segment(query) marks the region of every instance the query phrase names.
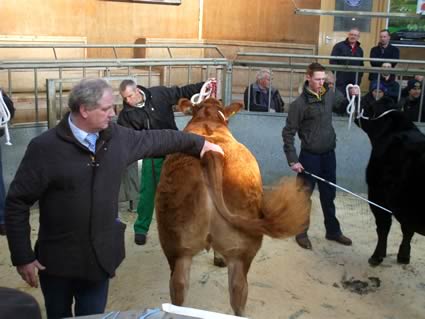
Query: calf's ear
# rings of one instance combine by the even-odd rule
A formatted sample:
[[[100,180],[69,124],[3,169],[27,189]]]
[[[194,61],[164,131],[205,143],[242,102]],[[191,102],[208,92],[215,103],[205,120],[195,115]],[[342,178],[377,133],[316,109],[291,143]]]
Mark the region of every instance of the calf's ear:
[[[233,103],[226,107],[225,106],[224,113],[227,120],[229,118],[238,112],[243,108],[243,103],[241,102],[233,102]]]
[[[185,98],[181,98],[178,102],[177,107],[176,109],[181,112],[187,115],[188,115],[192,114],[192,110],[193,106],[192,102],[189,99]]]

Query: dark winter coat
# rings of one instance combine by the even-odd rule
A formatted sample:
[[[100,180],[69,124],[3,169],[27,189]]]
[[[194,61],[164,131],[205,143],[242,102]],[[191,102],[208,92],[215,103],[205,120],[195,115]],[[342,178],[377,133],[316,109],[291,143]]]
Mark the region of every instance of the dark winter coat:
[[[406,97],[401,99],[399,104],[401,109],[406,115],[408,119],[414,122],[418,122],[419,117],[420,103],[420,97],[413,99],[410,98],[410,97]],[[422,112],[420,122],[425,122],[425,103],[424,101],[422,104]],[[424,100],[425,101],[425,97]]]
[[[301,143],[301,149],[313,154],[322,154],[334,150],[336,146],[336,136],[335,131],[332,125],[332,112],[336,102],[335,96],[334,92],[326,87],[326,92],[319,98],[308,90],[306,81],[303,92],[290,106],[285,126],[282,132],[284,147],[284,152],[287,158],[289,164],[298,162],[298,158],[295,147],[295,135],[298,133]]]
[[[96,280],[114,276],[116,269],[125,257],[124,242],[124,232],[126,225],[118,219],[118,196],[121,177],[126,167],[140,158],[161,156],[175,152],[182,152],[198,156],[203,145],[204,138],[191,134],[169,130],[138,131],[126,128],[113,123],[105,130],[101,131],[97,143],[95,156],[84,146],[77,141],[68,125],[68,115],[57,126],[33,139],[30,143],[9,190],[6,201],[6,219],[7,235],[13,265],[25,265],[37,259],[46,268],[45,272],[51,275],[90,280]],[[38,200],[40,213],[38,238],[35,247],[35,253],[31,247],[29,217],[30,207]]]
[[[370,58],[389,59],[399,59],[400,57],[400,53],[398,48],[390,44],[385,48],[378,44],[378,45],[372,48],[370,52]],[[381,67],[384,62],[372,61],[369,63],[374,67]],[[369,80],[372,81],[377,79],[378,75],[377,73],[370,73],[369,76]],[[397,63],[391,63],[393,68],[394,67],[395,67]]]
[[[348,39],[335,44],[330,55],[334,56],[355,57],[360,58],[364,56],[363,50],[360,46],[360,42],[357,42],[355,50],[353,52],[351,45],[349,44]],[[356,72],[336,72],[336,88],[340,90],[345,95],[345,88],[347,84],[356,84]],[[331,59],[329,64],[343,65],[360,66],[364,66],[364,61],[353,61],[337,59]],[[359,72],[357,84],[360,85],[362,79],[363,73]]]
[[[138,130],[147,129],[178,129],[175,122],[173,108],[180,98],[190,98],[195,94],[200,92],[203,82],[181,87],[174,86],[169,88],[162,86],[153,87],[148,89],[141,86],[137,87],[145,93],[146,98],[144,107],[139,108],[130,106],[125,101],[123,104],[123,109],[120,113],[118,119],[118,124]]]
[[[380,80],[382,84],[386,90],[386,95],[387,95],[392,98],[395,103],[397,103],[400,89],[400,85],[399,84],[395,79],[395,77],[391,76],[390,77],[387,81],[386,79],[381,77],[381,80]]]
[[[245,109],[248,109],[248,90],[250,90],[249,110],[252,111],[263,112],[269,112],[268,104],[261,103],[261,93],[260,89],[255,82],[245,89],[244,95],[244,99]],[[270,108],[275,110],[277,112],[284,112],[284,103],[282,99],[278,90],[274,88],[271,88]],[[267,102],[270,95],[267,89]]]

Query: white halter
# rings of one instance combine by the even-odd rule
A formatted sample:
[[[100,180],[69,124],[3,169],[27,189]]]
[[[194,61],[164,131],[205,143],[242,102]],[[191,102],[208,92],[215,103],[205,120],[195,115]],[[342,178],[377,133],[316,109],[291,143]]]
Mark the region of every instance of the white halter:
[[[346,96],[349,103],[346,109],[346,111],[349,115],[348,129],[350,129],[353,118],[354,113],[357,113],[357,118],[361,118],[360,117],[364,118],[363,114],[363,110],[361,108],[361,97],[359,93],[358,97],[357,105],[356,107],[356,95],[350,96],[350,89],[353,88],[357,88],[360,93],[360,89],[359,85],[348,84],[346,87]]]
[[[372,120],[370,121],[376,120],[383,117],[389,113],[394,112],[398,112],[398,110],[396,109],[390,109],[386,111],[379,115],[378,117],[374,118],[367,117],[363,116],[361,118],[368,120]]]
[[[360,93],[360,88],[358,85],[348,84],[346,87],[346,96],[349,101],[349,103],[346,110],[349,115],[349,120],[348,129],[350,129],[352,120],[354,113],[357,113],[356,117],[357,119],[376,120],[392,112],[397,111],[396,109],[391,109],[384,112],[377,117],[375,118],[371,118],[363,115],[364,111],[361,107],[361,97],[359,93],[358,97],[358,101],[356,106],[355,103],[356,96],[350,96],[349,92],[351,88],[357,88]]]
[[[8,122],[10,121],[11,117],[9,110],[3,98],[3,95],[0,89],[0,128],[4,128],[5,132],[5,136],[6,140],[5,144],[9,146],[13,144],[10,141],[10,136],[8,128]]]
[[[210,97],[212,97],[216,98],[217,90],[217,81],[215,78],[211,78],[206,81],[203,85],[200,92],[192,96],[191,99],[192,104],[198,104],[202,102],[204,100]]]

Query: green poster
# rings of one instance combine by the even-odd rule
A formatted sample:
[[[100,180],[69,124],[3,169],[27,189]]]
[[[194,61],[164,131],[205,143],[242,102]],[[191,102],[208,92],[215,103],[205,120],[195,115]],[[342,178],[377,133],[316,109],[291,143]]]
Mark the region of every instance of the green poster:
[[[420,19],[410,18],[388,18],[388,28],[392,35],[392,41],[401,44],[425,45],[425,18]],[[390,0],[390,12],[407,13],[415,14],[417,9],[417,0]]]

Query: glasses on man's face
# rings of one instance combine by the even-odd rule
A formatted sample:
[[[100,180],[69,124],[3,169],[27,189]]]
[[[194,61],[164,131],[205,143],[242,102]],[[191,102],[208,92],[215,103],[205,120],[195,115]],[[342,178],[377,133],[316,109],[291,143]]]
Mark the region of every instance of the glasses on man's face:
[[[359,34],[353,33],[349,33],[349,36],[355,37],[359,37],[361,35]]]

